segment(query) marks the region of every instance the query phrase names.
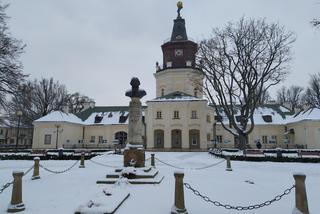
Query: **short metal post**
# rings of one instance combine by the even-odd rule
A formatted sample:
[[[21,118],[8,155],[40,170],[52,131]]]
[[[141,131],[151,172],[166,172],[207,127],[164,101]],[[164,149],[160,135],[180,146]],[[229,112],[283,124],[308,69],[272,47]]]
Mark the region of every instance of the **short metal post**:
[[[184,173],[179,172],[175,172],[174,174],[175,178],[175,201],[173,206],[171,210],[171,214],[186,214],[188,213],[185,207],[184,196],[184,192],[183,181]]]
[[[23,202],[22,201],[22,177],[24,174],[24,172],[20,171],[14,171],[13,174],[14,179],[13,184],[11,201],[9,205],[8,206],[7,212],[14,213],[12,212],[17,212],[25,210],[25,207]]]
[[[33,180],[40,179],[39,170],[39,163],[40,159],[39,157],[35,157],[34,160],[33,175],[31,179]]]
[[[151,166],[154,167],[155,167],[155,154],[151,154]]]
[[[306,191],[305,182],[306,176],[303,174],[294,174],[293,176],[295,180],[295,205],[296,209],[297,209],[304,214],[309,214],[308,204]]]
[[[85,168],[85,154],[83,151],[81,154],[81,159],[79,168]]]
[[[226,171],[232,171],[230,158],[231,157],[227,156],[227,162]]]

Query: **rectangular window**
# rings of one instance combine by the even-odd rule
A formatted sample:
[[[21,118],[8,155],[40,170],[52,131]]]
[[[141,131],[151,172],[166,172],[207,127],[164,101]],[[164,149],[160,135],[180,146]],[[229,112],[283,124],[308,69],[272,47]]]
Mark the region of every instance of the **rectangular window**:
[[[162,119],[162,112],[161,111],[157,111],[156,114],[156,119]]]
[[[51,143],[51,134],[47,134],[46,136],[45,134],[44,143],[46,145],[50,145]]]
[[[90,143],[95,143],[95,136],[91,136],[90,141]]]
[[[191,119],[197,119],[197,111],[192,111],[191,114]]]
[[[103,136],[99,136],[98,139],[98,143],[102,143],[103,141]]]
[[[0,129],[0,135],[3,135],[3,129]]]
[[[179,111],[174,111],[174,115],[173,119],[179,119]]]
[[[273,143],[276,144],[277,142],[277,136],[276,135],[272,135],[270,140],[269,143]]]
[[[15,143],[15,139],[11,138],[10,140],[10,144],[14,144]]]
[[[218,143],[222,143],[223,142],[222,139],[222,135],[217,135],[216,138]]]
[[[262,143],[265,144],[268,142],[268,137],[266,136],[262,136]]]

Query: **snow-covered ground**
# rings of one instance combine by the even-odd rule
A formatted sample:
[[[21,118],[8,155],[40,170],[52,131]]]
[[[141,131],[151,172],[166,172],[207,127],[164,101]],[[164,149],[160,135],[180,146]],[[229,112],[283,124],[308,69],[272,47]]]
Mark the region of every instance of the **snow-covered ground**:
[[[232,205],[241,205],[245,206],[260,203],[272,199],[294,184],[293,172],[301,172],[306,174],[306,184],[310,213],[320,213],[319,195],[320,191],[320,164],[289,163],[253,162],[232,161],[233,172],[225,171],[226,166],[225,162],[216,166],[201,170],[184,169],[184,180],[203,194],[208,196],[213,200]],[[40,169],[41,180],[31,180],[32,171],[23,178],[23,200],[27,209],[20,214],[53,214],[57,213],[64,214],[74,213],[78,206],[87,202],[104,189],[113,186],[101,184],[97,185],[96,181],[104,178],[107,173],[113,172],[114,169],[99,165],[86,160],[86,168],[75,167],[66,173],[54,174]],[[126,214],[130,213],[137,214],[160,214],[169,213],[174,202],[174,173],[175,169],[156,161],[157,168],[165,177],[160,185],[121,185],[116,187],[130,192],[130,196],[115,213],[119,214]],[[295,201],[293,192],[281,200],[266,207],[251,211],[234,211],[214,206],[204,201],[185,188],[185,202],[187,210],[192,214],[207,214],[217,213],[221,214],[240,213],[260,214],[281,213],[292,213]],[[190,152],[182,153],[156,153],[156,157],[163,161],[180,167],[191,168],[203,167],[221,160],[205,152],[194,153]],[[31,167],[34,161],[18,161],[6,160],[0,162],[0,186],[12,179],[12,171],[17,170],[24,171]],[[117,166],[121,166],[123,157],[119,155],[104,155],[93,158],[96,162]],[[62,170],[71,166],[76,161],[41,161],[41,165],[54,170]],[[0,213],[5,213],[10,200],[12,187],[8,187],[0,196]],[[146,153],[146,158],[150,157],[150,153]]]

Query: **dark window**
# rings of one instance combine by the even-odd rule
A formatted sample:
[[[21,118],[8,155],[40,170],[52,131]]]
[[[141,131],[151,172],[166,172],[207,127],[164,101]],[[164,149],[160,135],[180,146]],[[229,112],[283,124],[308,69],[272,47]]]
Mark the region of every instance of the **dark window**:
[[[268,123],[272,122],[272,116],[270,115],[263,115],[262,117],[264,121]]]
[[[161,111],[157,111],[156,115],[156,119],[162,119],[162,112]]]
[[[90,143],[95,143],[95,136],[91,136],[90,141]]]
[[[100,123],[102,121],[103,117],[99,115],[96,115],[95,118],[94,123]]]
[[[222,143],[222,135],[217,135],[216,138],[218,143]]]
[[[173,119],[179,119],[179,111],[174,111],[174,114]]]

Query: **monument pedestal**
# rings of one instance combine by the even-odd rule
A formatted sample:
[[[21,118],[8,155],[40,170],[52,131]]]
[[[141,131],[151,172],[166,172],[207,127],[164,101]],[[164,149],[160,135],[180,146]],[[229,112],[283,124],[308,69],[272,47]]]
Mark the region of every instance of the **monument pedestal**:
[[[132,147],[134,148],[130,147],[124,150],[124,162],[123,160],[124,167],[130,167],[130,166],[138,168],[141,167],[145,167],[145,153],[144,149],[140,147],[138,148]]]

